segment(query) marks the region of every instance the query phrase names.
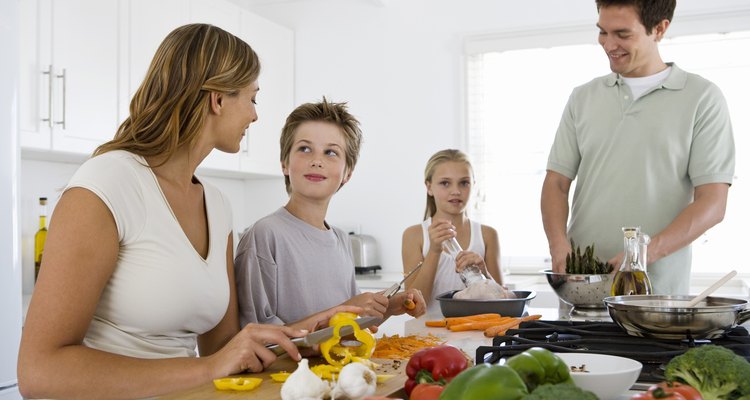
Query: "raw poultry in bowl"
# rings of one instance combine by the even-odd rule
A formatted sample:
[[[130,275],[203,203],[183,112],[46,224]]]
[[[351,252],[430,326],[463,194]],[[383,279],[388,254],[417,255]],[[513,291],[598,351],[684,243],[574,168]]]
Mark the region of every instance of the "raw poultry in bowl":
[[[536,297],[536,292],[532,291],[512,291],[517,298],[484,300],[460,299],[454,298],[454,294],[459,291],[453,290],[440,294],[436,298],[439,302],[442,314],[446,317],[457,317],[488,313],[497,313],[506,316],[517,317],[521,316],[526,312],[529,301]]]

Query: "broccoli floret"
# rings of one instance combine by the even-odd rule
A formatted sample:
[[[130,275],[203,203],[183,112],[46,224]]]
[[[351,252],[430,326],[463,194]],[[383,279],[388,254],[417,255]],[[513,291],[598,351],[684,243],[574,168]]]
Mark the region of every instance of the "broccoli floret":
[[[705,400],[733,400],[745,397],[750,399],[750,363],[742,357],[728,349],[714,345],[703,345],[689,350],[683,354],[672,359],[667,365],[664,376],[671,381],[678,381],[689,385],[700,391]]]
[[[522,400],[598,400],[597,396],[591,392],[582,389],[574,384],[566,383],[561,383],[557,384],[544,384],[538,387],[530,394],[525,396]]]

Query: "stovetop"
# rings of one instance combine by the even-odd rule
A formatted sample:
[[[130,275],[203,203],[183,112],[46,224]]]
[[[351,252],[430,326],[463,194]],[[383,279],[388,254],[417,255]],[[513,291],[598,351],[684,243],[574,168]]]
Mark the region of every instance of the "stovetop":
[[[605,322],[557,321],[537,321],[523,322],[518,329],[508,330],[505,336],[494,337],[492,346],[480,346],[476,352],[476,362],[496,363],[501,359],[512,356],[532,347],[543,347],[555,352],[573,352],[606,354],[630,358],[641,362],[643,366],[638,382],[659,382],[664,380],[664,367],[669,360],[693,347],[709,343],[725,347],[744,357],[750,361],[750,335],[746,328],[739,326],[732,329],[720,338],[708,340],[702,339],[667,340],[630,336],[614,323]]]

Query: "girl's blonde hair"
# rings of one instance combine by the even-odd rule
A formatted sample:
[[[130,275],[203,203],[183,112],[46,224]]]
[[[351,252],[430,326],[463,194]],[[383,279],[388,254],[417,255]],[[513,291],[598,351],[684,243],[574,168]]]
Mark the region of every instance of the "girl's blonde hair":
[[[451,161],[456,162],[463,162],[468,166],[471,172],[473,181],[473,169],[468,157],[466,154],[459,150],[453,149],[440,150],[429,158],[425,170],[425,183],[431,182],[436,169],[442,163]],[[426,207],[424,216],[424,220],[433,217],[437,210],[434,196],[430,195],[428,191],[426,198]]]
[[[181,145],[193,145],[209,111],[211,91],[233,96],[257,80],[260,72],[260,64],[257,54],[247,43],[222,29],[208,24],[189,24],[178,28],[169,33],[158,48],[142,83],[134,95],[130,105],[130,114],[120,126],[114,138],[98,147],[93,154],[97,155],[114,150],[125,150],[143,156],[164,156],[161,162],[166,162]]]

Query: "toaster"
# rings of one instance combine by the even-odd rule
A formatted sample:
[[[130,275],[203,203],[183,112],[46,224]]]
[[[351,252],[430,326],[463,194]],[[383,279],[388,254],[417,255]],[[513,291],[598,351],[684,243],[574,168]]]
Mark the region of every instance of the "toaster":
[[[355,269],[355,273],[359,273],[374,272],[381,269],[380,263],[378,257],[377,244],[373,236],[350,233],[349,235],[351,243],[353,257]]]

